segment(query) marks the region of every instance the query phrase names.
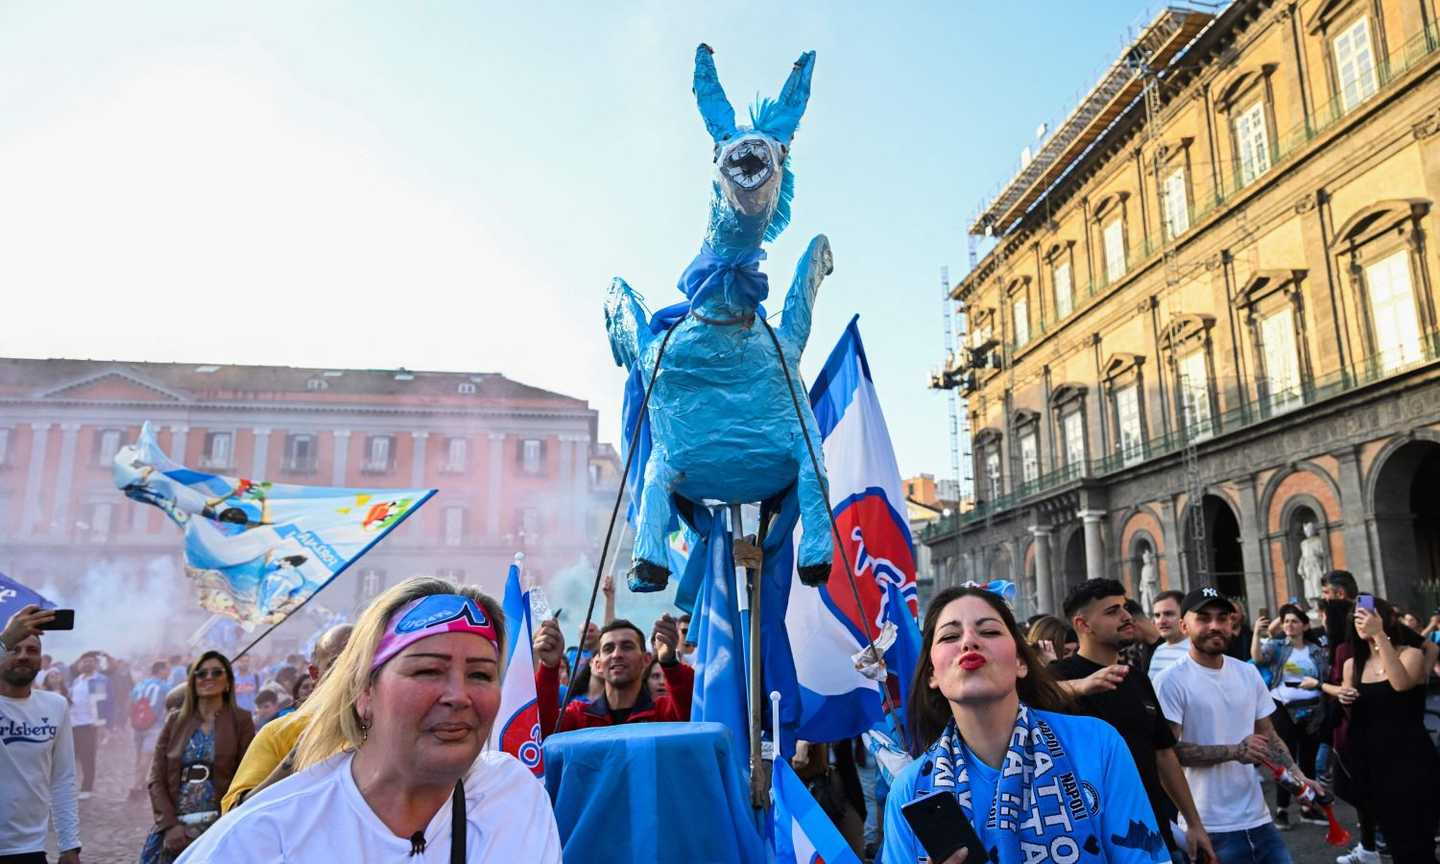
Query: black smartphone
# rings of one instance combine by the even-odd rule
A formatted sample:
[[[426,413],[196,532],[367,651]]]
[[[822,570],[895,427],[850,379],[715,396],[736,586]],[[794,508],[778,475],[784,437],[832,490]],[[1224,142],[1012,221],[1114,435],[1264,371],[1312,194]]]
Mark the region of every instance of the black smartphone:
[[[52,610],[46,610],[53,612],[55,616],[51,621],[38,625],[40,629],[45,631],[60,630],[74,630],[74,609],[54,609]]]
[[[963,848],[968,849],[967,864],[985,864],[989,859],[988,854],[953,793],[942,791],[923,796],[902,806],[902,813],[932,862],[942,862]]]

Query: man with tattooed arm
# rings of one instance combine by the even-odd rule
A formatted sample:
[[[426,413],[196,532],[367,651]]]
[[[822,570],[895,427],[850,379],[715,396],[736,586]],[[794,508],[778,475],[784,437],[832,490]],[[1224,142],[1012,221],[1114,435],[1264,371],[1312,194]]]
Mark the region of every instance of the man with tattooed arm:
[[[1291,864],[1291,857],[1272,821],[1254,765],[1268,763],[1288,768],[1295,776],[1314,786],[1301,772],[1270,722],[1276,706],[1256,667],[1225,655],[1233,634],[1234,604],[1213,588],[1198,588],[1186,596],[1181,606],[1182,627],[1190,639],[1189,653],[1159,675],[1154,685],[1162,711],[1178,739],[1174,751],[1185,772],[1198,812],[1220,861],[1226,864]]]

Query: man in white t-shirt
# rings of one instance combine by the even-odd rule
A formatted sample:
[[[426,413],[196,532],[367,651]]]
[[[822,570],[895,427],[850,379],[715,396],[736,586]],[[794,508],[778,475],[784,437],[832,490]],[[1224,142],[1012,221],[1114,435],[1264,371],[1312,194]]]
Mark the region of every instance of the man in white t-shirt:
[[[1152,605],[1151,616],[1161,639],[1152,651],[1147,670],[1153,685],[1163,671],[1188,654],[1190,645],[1181,625],[1180,607],[1184,597],[1183,591],[1168,590],[1157,595]]]
[[[1189,653],[1160,674],[1156,682],[1157,699],[1179,742],[1174,749],[1185,771],[1195,804],[1218,858],[1226,864],[1291,864],[1291,857],[1271,819],[1254,765],[1269,763],[1288,769],[1294,776],[1308,783],[1268,719],[1275,709],[1273,699],[1255,667],[1224,654],[1233,634],[1234,605],[1214,588],[1200,588],[1187,595],[1181,605],[1183,627],[1190,643]]]
[[[97,670],[97,662],[94,653],[87,653],[78,659],[76,665],[77,675],[70,685],[71,719],[75,750],[81,774],[80,801],[90,798],[94,787],[96,758],[99,733],[103,725],[98,704],[107,698],[106,680]]]
[[[14,615],[0,634],[0,791],[0,861],[44,862],[47,832],[53,820],[60,851],[59,864],[80,864],[80,848],[78,808],[75,785],[75,761],[66,699],[60,694],[31,688],[41,664],[41,646],[38,625],[52,618],[54,614],[29,605]]]

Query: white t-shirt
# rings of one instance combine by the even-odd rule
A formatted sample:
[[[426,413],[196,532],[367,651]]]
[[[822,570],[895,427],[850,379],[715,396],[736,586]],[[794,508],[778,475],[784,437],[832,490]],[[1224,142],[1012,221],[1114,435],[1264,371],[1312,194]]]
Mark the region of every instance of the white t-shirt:
[[[1190,643],[1188,638],[1175,643],[1163,642],[1153,651],[1148,670],[1148,674],[1153,684],[1157,681],[1159,674],[1167,669],[1177,661],[1188,655]]]
[[[1225,655],[1220,670],[1207,669],[1186,655],[1159,676],[1155,686],[1162,712],[1169,722],[1181,724],[1180,741],[1203,745],[1234,745],[1255,732],[1255,722],[1272,714],[1276,706],[1256,667]],[[1199,815],[1208,833],[1254,829],[1271,821],[1255,767],[1233,761],[1210,766],[1184,768]]]
[[[22,700],[0,696],[0,791],[0,856],[30,854],[45,851],[47,831],[53,817],[60,851],[80,848],[73,742],[67,702],[61,694],[32,689],[30,697]]]
[[[188,847],[176,864],[226,864],[251,861],[296,864],[395,864],[449,864],[451,843],[451,804],[448,799],[425,829],[425,852],[411,857],[411,840],[397,836],[379,820],[359,791],[351,772],[352,753],[343,753],[268,788],[231,811]],[[464,783],[467,806],[466,860],[472,864],[561,864],[561,843],[550,802],[542,784],[510,754],[485,750],[470,769]]]

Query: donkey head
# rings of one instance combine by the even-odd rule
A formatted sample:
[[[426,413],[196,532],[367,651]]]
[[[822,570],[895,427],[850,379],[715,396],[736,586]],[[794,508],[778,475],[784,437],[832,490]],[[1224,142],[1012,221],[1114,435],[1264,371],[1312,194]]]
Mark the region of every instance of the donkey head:
[[[774,240],[789,222],[789,205],[793,190],[793,176],[787,164],[790,144],[808,103],[815,52],[806,52],[797,60],[777,100],[763,100],[750,110],[751,126],[736,127],[734,111],[720,85],[709,45],[698,46],[695,60],[694,89],[700,112],[714,143],[715,178],[706,243],[722,254],[758,247],[762,241]]]

